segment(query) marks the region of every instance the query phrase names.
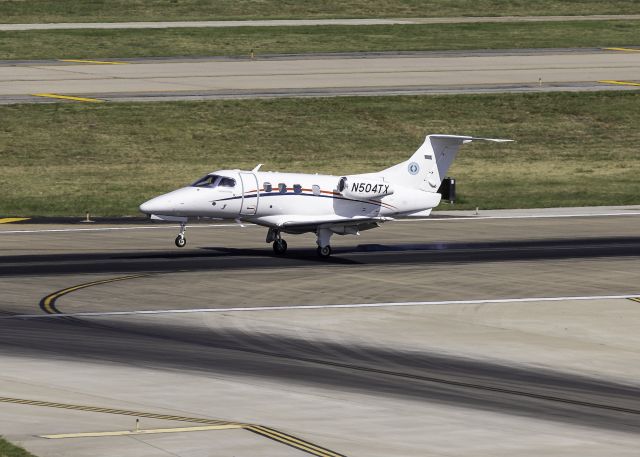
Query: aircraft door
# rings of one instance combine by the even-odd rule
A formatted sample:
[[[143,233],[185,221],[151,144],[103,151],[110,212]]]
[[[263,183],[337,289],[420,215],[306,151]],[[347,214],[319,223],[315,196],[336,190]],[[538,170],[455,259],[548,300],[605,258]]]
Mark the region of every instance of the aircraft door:
[[[242,185],[243,196],[242,200],[242,204],[240,212],[241,215],[255,215],[257,211],[260,190],[257,177],[254,173],[242,172],[240,174]]]

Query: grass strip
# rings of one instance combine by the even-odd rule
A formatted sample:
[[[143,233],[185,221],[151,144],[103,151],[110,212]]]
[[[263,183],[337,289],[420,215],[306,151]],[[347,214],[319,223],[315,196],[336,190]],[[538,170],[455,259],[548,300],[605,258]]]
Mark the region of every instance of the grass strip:
[[[314,99],[236,100],[168,103],[60,104],[0,106],[0,167],[4,173],[0,185],[0,214],[19,216],[82,215],[87,210],[96,215],[136,215],[139,203],[150,197],[180,187],[213,170],[229,168],[252,169],[259,161],[268,170],[345,174],[376,171],[407,159],[430,133],[463,134],[514,139],[518,142],[503,145],[475,144],[464,148],[449,173],[458,179],[459,201],[452,208],[512,208],[640,204],[639,112],[640,92],[600,92],[579,94],[565,93],[332,98]]]
[[[258,54],[332,52],[411,51],[480,49],[557,48],[619,46],[640,45],[640,21],[578,21],[574,22],[447,24],[421,25],[334,26],[229,28],[216,29],[204,28],[186,28],[139,30],[134,29],[114,30],[68,30],[0,32],[0,60],[31,59],[93,59],[137,57],[174,56],[247,55],[253,50]]]
[[[447,0],[352,0],[348,1],[330,0],[311,2],[307,0],[96,0],[87,1],[66,0],[0,0],[0,18],[6,23],[88,22],[141,21],[259,19],[294,18],[389,17],[413,17],[547,15],[640,14],[640,6],[636,0],[618,0],[614,2],[603,2],[599,0],[578,0],[568,1],[546,0],[458,0],[454,2]]]
[[[1,437],[0,438],[0,457],[34,457],[32,454],[21,448],[10,443]]]

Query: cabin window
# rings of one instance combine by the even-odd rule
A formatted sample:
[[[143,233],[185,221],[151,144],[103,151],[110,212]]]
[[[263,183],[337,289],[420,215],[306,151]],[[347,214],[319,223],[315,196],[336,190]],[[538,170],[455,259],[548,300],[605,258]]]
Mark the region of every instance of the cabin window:
[[[302,186],[299,184],[295,184],[294,183],[293,188],[295,194],[299,194],[302,193]]]
[[[279,191],[281,194],[285,194],[287,192],[287,188],[286,184],[282,183],[279,183],[278,186]]]
[[[312,188],[313,194],[316,195],[320,195],[321,193],[320,186],[318,185],[313,185]]]
[[[265,182],[263,185],[264,191],[267,192],[272,192],[273,188],[272,189],[272,184],[268,182]]]
[[[223,187],[235,187],[236,183],[234,179],[226,177],[222,177],[219,183],[218,182],[218,186]]]

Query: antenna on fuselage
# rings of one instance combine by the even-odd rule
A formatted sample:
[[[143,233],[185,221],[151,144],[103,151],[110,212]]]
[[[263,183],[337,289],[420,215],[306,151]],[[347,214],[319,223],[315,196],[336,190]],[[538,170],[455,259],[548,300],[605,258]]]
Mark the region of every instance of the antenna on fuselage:
[[[251,172],[258,172],[261,167],[263,164],[261,163],[259,164],[251,170],[253,171]]]

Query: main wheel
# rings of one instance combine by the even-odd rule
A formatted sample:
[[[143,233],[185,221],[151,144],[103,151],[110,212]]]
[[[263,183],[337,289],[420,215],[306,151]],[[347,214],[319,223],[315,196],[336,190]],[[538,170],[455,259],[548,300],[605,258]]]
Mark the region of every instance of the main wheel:
[[[318,247],[317,250],[317,254],[321,257],[325,257],[325,258],[330,256],[332,251],[330,246],[326,245],[328,246],[322,247]]]
[[[273,248],[274,252],[278,255],[283,255],[287,250],[287,244],[285,240],[281,239],[276,239],[273,243]]]
[[[175,245],[180,248],[184,247],[186,244],[186,237],[182,236],[183,235],[178,235],[175,240]]]

